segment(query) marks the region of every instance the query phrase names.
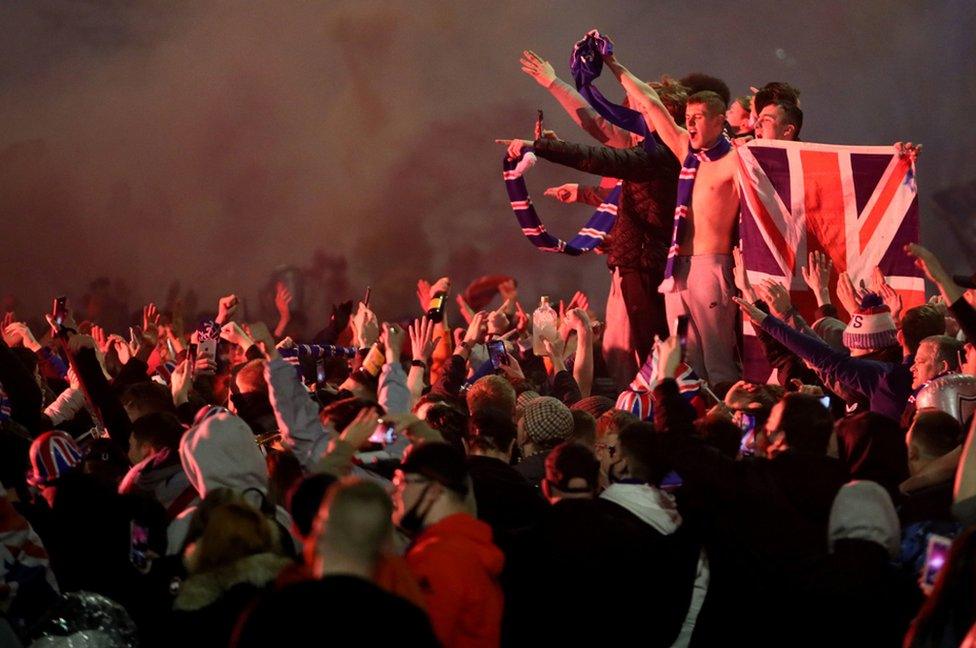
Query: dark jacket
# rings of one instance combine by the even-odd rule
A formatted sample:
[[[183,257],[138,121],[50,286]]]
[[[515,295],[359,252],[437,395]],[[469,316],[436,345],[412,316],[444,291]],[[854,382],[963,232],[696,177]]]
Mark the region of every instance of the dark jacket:
[[[791,583],[805,565],[825,558],[828,519],[835,494],[848,479],[841,463],[832,458],[789,451],[770,459],[731,460],[693,435],[694,412],[680,394],[674,380],[665,380],[654,389],[655,426],[661,436],[661,449],[684,482],[682,488],[696,494],[692,503],[678,495],[679,508],[686,521],[701,529],[710,567],[709,591],[695,627],[693,645],[745,644],[754,645],[780,645],[793,617],[775,614],[764,615],[762,624],[743,621],[754,617],[756,600],[777,600],[777,610],[795,610],[800,603]]]
[[[551,507],[534,527],[518,537],[503,578],[506,590],[506,614],[503,645],[534,645],[617,645],[638,640],[641,645],[669,646],[677,636],[688,608],[700,549],[683,529],[666,536],[620,505],[603,499],[562,500]],[[573,605],[585,600],[585,611],[570,613]]]
[[[352,576],[336,575],[289,585],[261,600],[241,619],[232,644],[236,648],[313,645],[358,646],[401,646],[434,647],[439,645],[425,613],[408,601],[387,592],[366,580]]]
[[[584,145],[550,139],[539,139],[533,145],[535,152],[541,158],[590,173],[623,180],[616,222],[603,246],[607,253],[607,263],[609,267],[631,268],[663,273],[671,238],[676,197],[677,180],[680,164],[667,147],[656,141],[626,149]]]
[[[23,426],[33,437],[40,433],[40,419],[42,403],[42,391],[27,369],[4,342],[0,339],[0,386],[6,394],[10,401],[11,419]]]
[[[278,573],[292,562],[288,559],[268,552],[249,556],[219,569],[192,575],[183,582],[179,594],[175,600],[169,629],[170,645],[186,648],[193,646],[228,646],[239,617],[263,595],[269,592]]]
[[[912,393],[913,378],[910,369],[914,359],[911,355],[899,363],[891,363],[855,358],[842,351],[835,350],[822,341],[802,334],[792,329],[776,317],[769,315],[763,321],[760,328],[800,357],[809,362],[819,371],[850,389],[867,395],[870,402],[870,411],[885,415],[898,422]]]
[[[537,490],[515,469],[500,459],[477,455],[468,457],[468,468],[473,484],[477,506],[478,518],[488,523],[492,528],[496,543],[503,548],[512,532],[533,525],[548,506]]]

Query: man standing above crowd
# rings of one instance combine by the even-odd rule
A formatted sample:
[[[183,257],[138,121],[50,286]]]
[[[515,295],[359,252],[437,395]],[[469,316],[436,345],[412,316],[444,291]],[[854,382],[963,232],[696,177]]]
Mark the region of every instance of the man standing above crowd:
[[[732,274],[732,239],[739,212],[739,195],[735,179],[737,166],[730,144],[723,134],[726,106],[717,94],[705,90],[688,97],[685,113],[685,128],[678,126],[655,90],[626,69],[611,55],[605,56],[605,61],[626,90],[632,106],[640,111],[672,152],[683,163],[679,181],[674,234],[664,281],[659,289],[665,293],[667,315],[674,334],[675,317],[686,314],[690,319],[687,343],[688,361],[698,374],[713,384],[737,380],[739,375],[735,354],[735,306],[731,299],[735,289]]]

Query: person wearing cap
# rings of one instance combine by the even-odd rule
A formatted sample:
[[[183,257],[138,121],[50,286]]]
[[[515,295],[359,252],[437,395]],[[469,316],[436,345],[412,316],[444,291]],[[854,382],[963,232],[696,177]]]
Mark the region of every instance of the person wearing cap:
[[[903,359],[900,363],[884,362],[856,357],[843,351],[834,349],[821,340],[803,334],[791,328],[778,318],[762,311],[753,304],[739,298],[735,299],[745,314],[754,324],[808,363],[825,379],[825,385],[835,381],[848,388],[868,396],[870,410],[899,421],[913,390],[911,367],[922,340],[930,336],[943,334],[945,330],[944,317],[932,306],[927,304],[909,309],[902,317],[901,328],[893,332],[896,341],[902,347]],[[872,308],[872,312],[855,314],[845,331],[845,344],[874,344],[889,337],[892,333],[882,322],[892,321],[890,312]]]
[[[571,437],[575,428],[575,423],[572,413],[566,405],[556,398],[542,395],[526,404],[523,415],[518,424],[518,439],[522,454],[522,459],[515,467],[535,488],[539,488],[545,473],[545,457],[555,446]]]
[[[554,505],[564,500],[575,499],[594,499],[599,489],[599,471],[600,465],[593,453],[586,445],[576,442],[564,442],[552,450],[548,455],[546,461],[546,475],[542,483],[542,491],[548,501]]]
[[[503,553],[493,544],[491,526],[472,516],[471,483],[464,455],[446,443],[428,442],[410,448],[394,476],[393,521],[403,531],[413,536],[413,541],[407,551],[406,560],[424,592],[428,612],[438,640],[445,646],[499,646],[504,597],[498,580],[504,563]]]

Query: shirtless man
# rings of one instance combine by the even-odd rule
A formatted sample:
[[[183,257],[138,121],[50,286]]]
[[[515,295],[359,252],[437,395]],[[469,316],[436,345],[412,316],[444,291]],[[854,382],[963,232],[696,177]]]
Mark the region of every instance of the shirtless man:
[[[605,57],[605,62],[622,84],[633,107],[641,112],[685,168],[694,164],[695,153],[704,153],[695,177],[683,235],[677,242],[677,255],[673,268],[673,284],[667,280],[662,285],[666,300],[666,309],[672,335],[678,315],[688,315],[690,320],[687,342],[687,360],[699,375],[713,385],[738,380],[740,373],[735,354],[736,330],[736,306],[731,299],[735,292],[732,270],[733,236],[739,213],[739,194],[736,182],[737,162],[734,150],[724,153],[723,131],[726,107],[719,95],[708,91],[697,93],[688,98],[685,113],[686,128],[678,126],[654,89],[631,73],[611,56]]]

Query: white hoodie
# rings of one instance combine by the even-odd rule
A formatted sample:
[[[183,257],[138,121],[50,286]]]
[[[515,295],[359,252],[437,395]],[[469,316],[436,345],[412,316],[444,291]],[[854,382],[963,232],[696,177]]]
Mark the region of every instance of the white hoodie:
[[[681,515],[677,510],[673,496],[648,484],[613,483],[599,497],[618,504],[664,535],[669,535],[677,531],[682,523]],[[691,601],[679,635],[671,648],[682,648],[689,645],[696,620],[704,601],[710,578],[707,556],[703,548],[699,555]]]
[[[268,474],[265,459],[256,442],[253,432],[243,420],[222,407],[212,407],[182,437],[179,450],[182,465],[191,485],[195,487],[200,497],[171,522],[168,529],[168,554],[175,554],[179,552],[185,540],[190,521],[202,499],[215,489],[228,488],[240,493],[253,488],[266,496],[268,488]],[[291,518],[285,509],[277,507],[275,518],[287,529],[291,529]]]

